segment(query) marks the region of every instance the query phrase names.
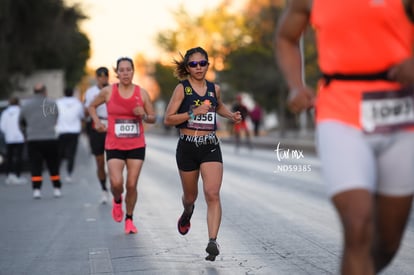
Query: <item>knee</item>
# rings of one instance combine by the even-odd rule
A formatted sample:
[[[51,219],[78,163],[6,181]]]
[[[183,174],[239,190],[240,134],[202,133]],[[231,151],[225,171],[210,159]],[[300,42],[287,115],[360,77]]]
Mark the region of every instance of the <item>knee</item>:
[[[116,188],[122,187],[123,185],[123,177],[121,176],[114,175],[110,175],[110,179],[109,177],[112,186]]]
[[[212,203],[220,201],[220,196],[219,191],[206,191],[204,195],[205,195],[205,200],[206,198],[207,203],[212,202]]]
[[[345,245],[349,248],[360,248],[364,247],[368,249],[370,248],[373,240],[373,221],[371,217],[367,216],[360,216],[347,220],[344,225],[345,235]]]
[[[126,189],[127,192],[130,193],[136,193],[137,191],[137,185],[135,184],[136,185],[132,184],[127,184]]]
[[[184,205],[193,205],[195,202],[197,198],[197,194],[190,194],[192,195],[187,194],[186,195],[182,197],[182,201]]]

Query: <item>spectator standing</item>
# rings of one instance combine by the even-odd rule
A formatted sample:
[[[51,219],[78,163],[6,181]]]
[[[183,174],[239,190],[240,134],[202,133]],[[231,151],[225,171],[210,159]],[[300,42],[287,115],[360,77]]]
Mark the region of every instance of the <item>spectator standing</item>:
[[[232,111],[234,112],[238,112],[240,113],[242,118],[241,122],[233,124],[233,132],[235,139],[235,145],[236,151],[238,151],[240,147],[241,141],[241,135],[245,135],[246,143],[249,149],[253,148],[250,138],[250,132],[247,123],[247,119],[249,116],[249,112],[247,108],[243,103],[242,96],[237,94],[236,99],[236,100],[232,107]]]
[[[254,107],[250,113],[250,117],[254,127],[254,134],[256,137],[259,136],[259,131],[262,120],[263,115],[263,111],[259,104],[256,101]]]
[[[102,197],[101,202],[105,204],[109,201],[109,193],[107,187],[107,174],[105,168],[105,145],[106,131],[97,131],[92,120],[89,116],[88,108],[91,103],[104,87],[106,87],[108,84],[109,73],[107,67],[99,67],[95,72],[96,79],[97,83],[86,91],[84,103],[86,116],[87,116],[86,125],[86,129],[92,154],[94,155],[96,164],[96,174],[99,181],[102,192]],[[102,104],[96,107],[96,112],[98,117],[103,124],[107,124],[107,111],[106,104]]]
[[[11,97],[9,100],[9,105],[2,113],[0,119],[0,130],[3,132],[5,139],[7,153],[6,158],[6,171],[7,175],[6,182],[8,184],[22,184],[26,183],[26,179],[21,177],[21,173],[22,161],[24,145],[24,136],[19,126],[19,117],[21,109],[19,103],[19,99],[16,97]]]
[[[67,161],[66,172],[67,170],[66,181],[71,182],[77,148],[78,140],[82,127],[82,120],[84,117],[84,108],[80,100],[74,96],[74,92],[73,88],[66,88],[64,91],[64,97],[57,100],[58,116],[56,128],[59,142],[59,151],[60,165],[65,160]]]
[[[43,179],[42,173],[43,169],[43,163],[46,163],[54,189],[53,193],[56,198],[61,197],[61,184],[59,172],[59,156],[57,135],[55,129],[58,116],[58,111],[55,100],[47,97],[47,91],[44,83],[37,83],[34,88],[34,95],[27,103],[22,106],[19,118],[19,123],[24,130],[26,137],[28,147],[28,151],[31,167],[31,175],[33,191],[33,198],[37,199],[41,199],[41,190]]]

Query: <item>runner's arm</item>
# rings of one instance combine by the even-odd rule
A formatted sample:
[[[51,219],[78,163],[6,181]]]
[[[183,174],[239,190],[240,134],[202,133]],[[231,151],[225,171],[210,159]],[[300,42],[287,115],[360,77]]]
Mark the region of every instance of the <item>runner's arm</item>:
[[[300,40],[303,33],[308,25],[310,16],[311,1],[307,0],[292,0],[288,2],[287,6],[278,23],[276,33],[276,38],[275,53],[277,60],[276,60],[285,78],[289,88],[288,106],[291,111],[296,113],[313,106],[314,93],[312,89],[308,88],[305,83],[303,73],[302,55],[300,47]]]

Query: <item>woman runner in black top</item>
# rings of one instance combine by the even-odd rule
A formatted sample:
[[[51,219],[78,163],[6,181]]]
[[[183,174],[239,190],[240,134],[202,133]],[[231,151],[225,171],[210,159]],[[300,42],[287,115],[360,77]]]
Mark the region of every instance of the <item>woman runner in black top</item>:
[[[182,183],[183,192],[182,201],[184,210],[178,221],[178,232],[183,235],[187,234],[191,226],[190,222],[198,192],[198,181],[200,174],[203,181],[203,188],[207,206],[207,220],[209,240],[206,250],[208,254],[206,260],[214,261],[219,252],[219,247],[216,241],[221,220],[221,214],[220,191],[223,173],[222,157],[218,138],[215,134],[216,126],[216,113],[237,123],[241,121],[241,116],[239,112],[232,112],[222,103],[220,95],[220,87],[216,84],[206,81],[205,76],[209,65],[207,52],[199,46],[188,50],[181,61],[175,61],[176,65],[175,75],[180,81],[173,93],[166,111],[164,123],[169,126],[175,126],[180,129],[180,136],[177,147],[176,159]]]

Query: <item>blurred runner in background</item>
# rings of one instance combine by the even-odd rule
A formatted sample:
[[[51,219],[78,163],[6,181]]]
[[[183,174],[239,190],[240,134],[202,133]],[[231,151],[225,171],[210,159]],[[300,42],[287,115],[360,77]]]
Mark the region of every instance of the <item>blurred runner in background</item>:
[[[58,116],[58,111],[55,100],[48,97],[46,88],[43,83],[37,83],[34,88],[34,96],[26,103],[22,106],[19,118],[19,122],[26,136],[28,148],[28,153],[30,161],[33,192],[33,198],[37,199],[41,199],[41,190],[43,179],[42,175],[44,162],[46,163],[54,189],[54,196],[58,198],[62,196],[61,189],[61,184],[59,172],[59,151],[57,135],[55,129]]]
[[[82,129],[82,120],[84,117],[84,108],[80,100],[74,96],[74,92],[73,88],[66,88],[64,91],[64,97],[58,99],[56,103],[58,108],[58,114],[59,112],[56,128],[59,141],[59,150],[60,166],[65,159],[67,161],[66,172],[67,172],[66,179],[67,182],[71,182],[77,148],[78,139]]]
[[[101,187],[102,193],[102,197],[101,202],[105,204],[109,199],[109,195],[106,182],[107,177],[105,169],[105,143],[106,131],[98,132],[94,127],[92,119],[89,117],[86,121],[86,129],[92,154],[95,156],[96,166],[96,173]],[[98,95],[102,88],[106,87],[108,84],[109,73],[107,67],[99,67],[95,72],[97,84],[93,86],[88,89],[85,94],[84,104],[85,108],[86,116],[90,116],[89,115],[88,108],[97,95]],[[101,104],[103,105],[98,106],[96,112],[101,121],[105,124],[107,123],[107,113],[106,104]]]
[[[7,172],[6,184],[22,184],[27,183],[27,180],[21,176],[22,160],[23,156],[24,142],[25,142],[24,137],[19,125],[19,117],[21,109],[19,103],[19,99],[16,97],[11,97],[9,100],[9,106],[1,113],[0,122],[0,130],[3,132],[5,139],[7,153],[6,158],[6,174]]]

